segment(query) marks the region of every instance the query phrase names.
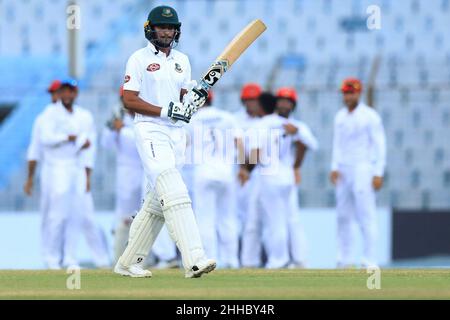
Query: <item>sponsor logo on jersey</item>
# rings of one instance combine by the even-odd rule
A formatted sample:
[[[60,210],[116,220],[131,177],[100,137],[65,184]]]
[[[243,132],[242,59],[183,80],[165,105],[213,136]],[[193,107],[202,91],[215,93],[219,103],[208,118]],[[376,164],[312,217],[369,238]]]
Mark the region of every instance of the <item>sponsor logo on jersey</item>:
[[[151,64],[147,67],[147,71],[152,72],[156,71],[160,69],[160,65],[157,63],[153,63]]]

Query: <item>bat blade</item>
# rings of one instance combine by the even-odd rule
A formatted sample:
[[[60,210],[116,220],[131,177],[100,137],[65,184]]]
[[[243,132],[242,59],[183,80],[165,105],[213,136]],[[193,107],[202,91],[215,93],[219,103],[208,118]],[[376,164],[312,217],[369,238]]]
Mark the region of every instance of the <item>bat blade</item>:
[[[236,35],[210,67],[201,79],[200,82],[201,87],[205,90],[209,90],[234,63],[249,46],[267,29],[265,25],[261,20],[257,19],[247,25],[240,33]]]

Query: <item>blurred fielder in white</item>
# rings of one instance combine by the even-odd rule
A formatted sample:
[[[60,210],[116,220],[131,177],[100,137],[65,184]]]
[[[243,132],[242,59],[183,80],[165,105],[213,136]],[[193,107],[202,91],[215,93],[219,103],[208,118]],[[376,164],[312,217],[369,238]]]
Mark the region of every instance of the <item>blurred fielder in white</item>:
[[[213,100],[212,91],[210,91],[204,107],[200,109],[191,119],[191,125],[187,126],[193,146],[195,167],[194,172],[194,185],[193,189],[194,197],[193,207],[196,215],[206,254],[210,256],[218,257],[218,266],[222,268],[239,268],[238,251],[238,221],[235,203],[235,166],[237,138],[235,129],[236,121],[232,115],[211,105]]]
[[[39,140],[42,123],[42,116],[48,108],[55,106],[59,99],[60,94],[59,91],[61,84],[60,80],[53,80],[47,90],[47,91],[51,96],[51,103],[45,107],[35,120],[33,126],[30,141],[27,152],[27,179],[24,186],[24,191],[28,196],[32,195],[34,184],[34,176],[38,162],[41,162],[40,179],[40,198],[41,224],[41,244],[44,261],[47,267],[52,268],[57,268],[56,266],[52,265],[49,251],[50,245],[48,237],[48,232],[47,228],[48,224],[48,191],[46,185],[49,181],[46,177],[46,170],[48,167],[44,161],[42,147]]]
[[[59,90],[61,101],[46,109],[38,118],[38,131],[34,132],[38,137],[32,137],[32,141],[37,141],[38,148],[42,148],[42,176],[44,188],[45,207],[47,211],[47,226],[46,230],[48,243],[47,259],[48,268],[57,269],[63,266],[74,266],[78,265],[76,250],[80,232],[85,232],[88,243],[93,252],[95,262],[97,266],[107,266],[109,262],[105,240],[94,221],[93,212],[93,200],[90,191],[90,177],[94,162],[96,134],[92,116],[89,111],[73,105],[78,93],[77,81],[69,79],[62,82]]]
[[[286,133],[291,134],[296,134],[297,141],[295,138],[288,153],[285,157],[287,165],[292,164],[292,182],[289,200],[288,223],[290,262],[289,267],[294,268],[302,268],[306,266],[305,258],[306,254],[306,240],[302,224],[300,218],[299,210],[298,187],[301,182],[301,173],[300,168],[307,150],[316,150],[318,147],[318,142],[308,126],[304,122],[294,119],[292,115],[296,107],[298,100],[297,91],[293,88],[288,87],[278,88],[276,95],[277,99],[276,112],[281,118],[289,119],[283,125]]]
[[[236,205],[239,221],[239,231],[241,242],[241,251],[240,258],[242,267],[259,267],[261,262],[261,242],[259,237],[254,236],[254,232],[244,232],[245,226],[252,225],[248,223],[250,207],[254,206],[258,185],[256,172],[250,173],[245,165],[248,161],[250,155],[249,140],[251,128],[260,120],[261,115],[261,111],[258,99],[262,91],[261,87],[255,83],[247,83],[242,87],[240,98],[245,109],[236,113],[237,125],[241,132],[242,146],[238,148],[238,163],[243,165],[239,166],[238,178],[236,192]],[[251,248],[249,251],[244,248]]]
[[[244,233],[250,232],[259,234],[262,240],[267,257],[266,268],[282,268],[287,267],[290,261],[289,248],[289,234],[290,204],[291,194],[294,190],[293,186],[295,182],[294,175],[300,160],[294,159],[292,155],[299,155],[300,151],[292,153],[292,149],[300,146],[299,128],[292,125],[292,121],[274,112],[276,107],[277,98],[269,93],[262,93],[259,98],[261,107],[266,115],[256,124],[255,137],[251,140],[250,164],[248,168],[252,169],[253,163],[257,163],[256,169],[259,175],[259,185],[255,209],[249,210],[250,220],[250,225],[244,229]],[[243,250],[251,250],[251,248],[246,248],[244,243]]]
[[[116,174],[115,213],[116,219],[114,231],[114,258],[116,263],[126,246],[127,241],[132,218],[140,208],[142,191],[142,181],[144,173],[136,146],[133,127],[133,122],[134,112],[126,110],[122,105],[114,109],[114,116],[108,123],[107,127],[103,128],[101,143],[102,147],[116,151]],[[123,104],[123,86],[120,89],[120,99]]]
[[[358,79],[348,78],[343,81],[341,88],[343,95],[343,101],[346,107],[337,112],[334,122],[334,130],[332,160],[330,177],[331,181],[336,187],[336,196],[338,231],[338,267],[347,267],[352,264],[351,247],[353,242],[352,237],[352,223],[355,218],[361,230],[364,242],[362,263],[364,267],[376,265],[376,242],[377,224],[375,191],[382,187],[386,158],[386,146],[384,128],[380,117],[375,110],[360,101],[362,85]]]

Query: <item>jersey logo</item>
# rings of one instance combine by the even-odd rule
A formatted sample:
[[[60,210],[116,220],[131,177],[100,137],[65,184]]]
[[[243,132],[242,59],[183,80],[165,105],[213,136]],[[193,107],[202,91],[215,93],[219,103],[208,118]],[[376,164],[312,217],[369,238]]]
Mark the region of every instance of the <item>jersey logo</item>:
[[[175,71],[179,73],[182,73],[183,71],[180,64],[176,63],[175,64]]]
[[[129,75],[125,75],[124,82],[125,83],[129,82],[130,80],[130,76]]]
[[[147,71],[152,72],[156,71],[160,69],[160,65],[157,63],[153,63],[151,64],[147,67]]]

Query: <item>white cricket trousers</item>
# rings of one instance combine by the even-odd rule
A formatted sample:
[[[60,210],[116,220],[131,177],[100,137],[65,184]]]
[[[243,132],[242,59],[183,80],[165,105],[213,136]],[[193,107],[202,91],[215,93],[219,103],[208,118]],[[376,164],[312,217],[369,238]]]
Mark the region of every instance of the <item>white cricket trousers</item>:
[[[242,265],[248,267],[257,267],[260,265],[261,247],[262,242],[267,257],[266,268],[282,268],[287,266],[289,262],[289,241],[288,226],[289,204],[290,193],[293,188],[289,185],[281,185],[273,182],[273,177],[266,178],[262,174],[258,180],[260,183],[253,191],[252,200],[249,205],[248,217],[244,229],[242,248]]]
[[[291,186],[285,185],[272,184],[268,182],[264,183],[265,179],[261,179],[263,182],[259,190],[260,211],[260,215],[262,223],[262,238],[267,257],[266,268],[280,268],[287,267],[289,260],[289,244],[288,223],[289,203],[290,193],[292,190]]]
[[[83,209],[83,200],[84,191],[82,187],[82,170],[80,170],[76,162],[62,163],[46,164],[45,173],[45,177],[48,181],[46,185],[48,199],[47,206],[46,226],[43,228],[47,231],[48,250],[44,258],[49,268],[58,268],[64,266],[78,265],[76,253],[76,243],[78,239],[77,232],[79,232],[80,219],[77,217]]]
[[[289,199],[288,227],[289,239],[289,247],[291,262],[298,266],[301,265],[306,266],[306,253],[307,247],[306,242],[306,238],[303,225],[301,221],[300,214],[299,205],[298,188],[295,184],[291,188]]]
[[[95,212],[93,196],[91,192],[83,192],[83,203],[84,207],[77,216],[81,219],[80,224],[81,230],[73,230],[75,236],[84,233],[88,246],[91,251],[94,264],[98,267],[109,267],[110,261],[108,250],[108,246],[105,235],[95,219]],[[86,185],[84,181],[84,186]]]
[[[259,176],[256,167],[250,178],[243,186],[239,185],[238,189],[237,202],[238,211],[241,224],[241,248],[240,255],[242,267],[249,268],[257,268],[262,266],[262,224],[259,213],[260,213],[260,203],[258,200],[258,191],[260,186],[258,182]]]
[[[363,255],[362,264],[366,266],[376,264],[376,257],[375,253],[377,228],[375,191],[372,186],[373,172],[372,168],[369,163],[352,166],[339,166],[338,170],[340,175],[336,188],[338,250],[338,265],[346,266],[352,264],[352,248],[353,242],[352,225],[355,219],[362,233],[363,243]]]
[[[239,268],[238,251],[239,247],[238,222],[235,204],[234,181],[221,181],[209,179],[199,176],[195,176],[194,183],[194,211],[196,215],[199,226],[200,233],[207,256],[217,257],[219,267],[235,268]]]
[[[150,122],[139,122],[135,124],[135,134],[137,147],[144,169],[147,181],[148,190],[155,190],[157,179],[162,173],[172,169],[176,169],[180,171],[185,161],[186,139],[186,133],[184,128],[165,126]],[[206,259],[199,232],[197,222],[190,208],[171,216],[176,216],[174,223],[188,224],[180,229],[189,229],[191,233],[176,235],[181,239],[189,239],[189,243],[184,243],[185,240],[179,240],[178,246],[181,252],[184,265],[186,269],[192,267],[194,263],[199,262],[193,260]],[[174,181],[174,183],[184,183],[183,181]],[[174,186],[174,189],[180,189],[180,186]]]
[[[125,249],[127,244],[132,217],[136,215],[141,206],[143,183],[142,184],[144,172],[141,166],[137,167],[134,165],[122,164],[118,164],[116,172],[116,190],[115,213],[116,219],[114,229],[114,257],[116,262]]]

